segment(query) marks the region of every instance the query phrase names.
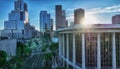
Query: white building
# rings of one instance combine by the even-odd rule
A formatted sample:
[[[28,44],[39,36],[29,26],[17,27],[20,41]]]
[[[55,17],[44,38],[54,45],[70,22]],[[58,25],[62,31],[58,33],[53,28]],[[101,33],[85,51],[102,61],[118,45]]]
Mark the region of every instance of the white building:
[[[59,65],[60,63],[63,67],[67,67],[69,69],[116,69],[120,68],[120,24],[101,24],[85,25],[75,24],[77,25],[70,26],[70,27],[59,30],[58,29],[59,37],[59,56],[60,60]]]
[[[8,56],[16,56],[16,52],[17,44],[15,43],[17,43],[15,39],[10,39],[12,40],[0,40],[0,50],[5,51],[6,52]]]

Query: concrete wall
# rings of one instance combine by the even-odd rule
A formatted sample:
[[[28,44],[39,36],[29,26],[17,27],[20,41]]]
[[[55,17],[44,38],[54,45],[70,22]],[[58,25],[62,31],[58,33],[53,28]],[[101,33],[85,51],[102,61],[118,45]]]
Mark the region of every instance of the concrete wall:
[[[16,39],[11,39],[9,40],[0,40],[0,50],[2,50],[6,52],[9,56],[15,56],[16,54],[16,50],[17,46],[16,42],[17,44]]]

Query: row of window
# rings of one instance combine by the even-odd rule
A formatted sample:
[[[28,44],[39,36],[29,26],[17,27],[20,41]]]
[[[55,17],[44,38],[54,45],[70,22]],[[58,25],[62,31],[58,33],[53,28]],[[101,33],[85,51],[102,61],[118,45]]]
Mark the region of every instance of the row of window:
[[[87,33],[83,34],[85,35],[85,63],[86,67],[90,67],[94,68],[97,67],[97,33]],[[100,44],[101,53],[100,51],[101,55],[101,67],[111,67],[112,65],[112,33],[101,33],[100,36],[100,43],[101,45]],[[80,66],[81,68],[82,64],[82,33],[78,33],[76,34],[75,35],[75,49],[76,53],[75,51],[76,57],[76,64]],[[120,33],[115,33],[116,49],[116,63],[117,67],[120,67]],[[73,59],[73,34],[69,33],[71,34],[68,34],[68,47],[69,45],[68,49],[69,51],[68,50],[69,54],[68,52],[69,59],[72,63]],[[61,36],[65,35],[64,36],[64,37],[62,41],[62,50],[61,50],[63,53],[63,46],[64,48],[64,56],[66,59],[67,51],[67,36],[66,34],[62,34]],[[63,44],[64,42],[64,46]]]
[[[96,67],[97,65],[97,33],[85,33],[85,59],[86,67]]]

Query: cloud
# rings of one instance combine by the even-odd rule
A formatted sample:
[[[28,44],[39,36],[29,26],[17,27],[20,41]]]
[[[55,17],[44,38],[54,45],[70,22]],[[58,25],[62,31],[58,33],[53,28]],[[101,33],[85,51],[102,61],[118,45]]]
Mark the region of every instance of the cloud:
[[[92,14],[90,15],[94,14],[107,13],[109,13],[120,12],[120,5],[112,5],[114,6],[103,7],[93,8],[86,11],[86,14]],[[74,14],[72,13],[67,16],[67,20],[71,22],[72,21],[74,21]],[[74,8],[70,9],[68,7],[67,11],[70,11],[68,12],[73,11],[74,11],[75,8],[73,9]]]
[[[120,12],[120,5],[115,5],[113,6],[106,7],[102,8],[101,7],[97,8],[94,8],[87,11],[88,14],[96,14],[103,13],[107,13]]]
[[[69,17],[68,15],[66,19],[71,22],[75,21],[74,20],[74,14],[70,14]]]
[[[74,8],[69,9],[71,8],[69,8],[65,10],[70,11],[74,11],[76,9]]]

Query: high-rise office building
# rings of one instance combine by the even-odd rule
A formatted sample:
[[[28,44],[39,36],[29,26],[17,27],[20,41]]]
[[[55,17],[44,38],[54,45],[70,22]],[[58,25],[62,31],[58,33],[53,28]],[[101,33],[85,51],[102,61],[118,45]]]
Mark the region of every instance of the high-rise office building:
[[[60,5],[56,5],[55,8],[56,13],[55,11],[56,19],[56,29],[60,28],[61,23],[62,19],[62,6]]]
[[[53,19],[50,19],[51,31],[53,31]]]
[[[47,11],[41,11],[40,14],[40,32],[43,33],[47,31],[45,30],[50,30],[51,29],[50,20],[50,14],[47,13]]]
[[[67,22],[66,17],[66,15],[65,10],[62,10],[62,19],[61,26],[64,27],[62,28],[67,27],[66,20]]]
[[[29,36],[27,35],[29,35],[27,30],[29,29],[30,31],[30,28],[31,27],[29,22],[28,10],[27,3],[26,3],[22,0],[15,0],[14,3],[14,10],[12,10],[9,14],[8,21],[5,21],[4,24],[4,31],[3,35],[7,35],[5,36],[11,38],[17,38],[15,39],[20,38],[25,38]],[[27,25],[25,24],[29,24],[30,25],[25,26]],[[30,26],[29,28],[28,26],[29,26]]]
[[[62,10],[62,6],[61,5],[57,5],[55,6],[55,10],[56,22],[56,30],[61,28],[65,28],[66,26],[66,15],[65,10]]]
[[[112,24],[120,24],[120,14],[113,16],[112,19]]]
[[[15,0],[14,3],[14,10],[24,10],[24,4],[23,0]]]
[[[70,22],[70,26],[74,25],[74,22]]]
[[[84,9],[81,8],[79,9],[74,10],[74,23],[77,24],[82,24],[84,21],[85,13]]]
[[[66,20],[66,26],[68,26],[68,20]]]
[[[27,3],[24,3],[24,11],[28,11],[28,8]]]

